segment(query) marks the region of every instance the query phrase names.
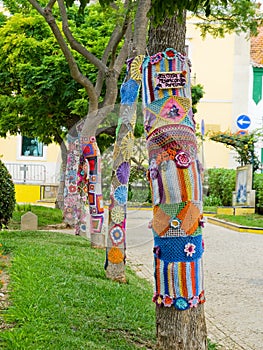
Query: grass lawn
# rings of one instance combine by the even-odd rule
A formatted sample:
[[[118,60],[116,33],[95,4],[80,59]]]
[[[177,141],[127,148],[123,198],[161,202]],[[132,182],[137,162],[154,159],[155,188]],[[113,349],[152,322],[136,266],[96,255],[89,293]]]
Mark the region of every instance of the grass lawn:
[[[242,226],[255,227],[259,227],[263,228],[263,216],[258,214],[250,214],[248,215],[235,215],[237,216],[231,215],[216,215],[216,218],[224,220],[230,222],[235,223]]]
[[[50,350],[106,350],[155,349],[155,305],[151,302],[152,294],[152,287],[150,283],[136,276],[134,272],[126,268],[128,283],[122,284],[106,279],[103,267],[105,256],[105,251],[93,249],[85,238],[61,233],[51,233],[43,231],[2,231],[0,234],[2,275],[9,276],[9,307],[0,314],[0,348],[7,350],[25,350]],[[217,346],[209,341],[209,350],[216,350]]]
[[[0,235],[3,253],[11,256],[11,263],[8,272],[10,279],[9,287],[10,293],[10,306],[4,313],[4,319],[7,324],[14,324],[14,328],[2,330],[0,334],[0,348],[8,350],[21,349],[33,350],[48,349],[60,350],[83,349],[87,350],[118,349],[152,349],[155,341],[155,316],[154,305],[151,301],[152,295],[152,287],[148,282],[139,278],[127,268],[128,284],[120,284],[106,279],[103,267],[105,255],[104,251],[91,249],[89,243],[86,239],[61,233],[35,232],[28,231],[14,232],[2,231]]]
[[[38,227],[40,228],[44,228],[48,225],[54,225],[62,223],[63,219],[62,210],[43,206],[32,205],[30,204],[26,204],[24,205],[16,205],[12,218],[9,223],[8,228],[13,230],[20,229],[21,217],[23,215],[27,212],[30,211],[37,215],[38,217]]]

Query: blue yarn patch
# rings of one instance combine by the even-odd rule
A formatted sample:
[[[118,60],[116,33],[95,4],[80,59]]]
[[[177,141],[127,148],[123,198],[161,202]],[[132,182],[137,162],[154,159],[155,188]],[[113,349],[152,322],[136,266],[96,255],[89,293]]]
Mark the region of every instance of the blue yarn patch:
[[[138,95],[139,88],[140,86],[135,80],[131,79],[130,78],[127,82],[123,83],[120,89],[121,99],[121,104],[123,104],[132,105],[135,101]]]
[[[202,234],[197,236],[175,237],[154,237],[154,245],[156,249],[158,246],[158,252],[157,257],[162,260],[169,262],[190,262],[195,260],[201,258],[204,251],[202,245]]]

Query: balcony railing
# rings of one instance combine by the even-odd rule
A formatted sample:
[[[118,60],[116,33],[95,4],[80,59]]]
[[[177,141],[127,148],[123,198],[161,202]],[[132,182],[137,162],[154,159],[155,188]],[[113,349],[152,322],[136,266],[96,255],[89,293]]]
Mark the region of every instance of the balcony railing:
[[[5,163],[5,165],[11,175],[14,182],[15,183],[31,183],[42,184],[46,182],[46,169],[45,165],[35,164],[12,163]]]

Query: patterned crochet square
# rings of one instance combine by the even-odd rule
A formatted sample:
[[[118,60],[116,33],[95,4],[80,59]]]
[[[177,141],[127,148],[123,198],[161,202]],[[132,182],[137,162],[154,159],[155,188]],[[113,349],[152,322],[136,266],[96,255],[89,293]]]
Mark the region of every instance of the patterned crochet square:
[[[152,226],[155,231],[159,236],[163,236],[170,226],[170,216],[164,213],[164,212],[160,207],[156,206],[155,205],[154,209]]]
[[[199,208],[195,206],[192,202],[188,202],[186,205],[177,216],[181,221],[181,228],[188,234],[186,235],[191,235],[195,232],[199,225],[199,222],[200,212]]]

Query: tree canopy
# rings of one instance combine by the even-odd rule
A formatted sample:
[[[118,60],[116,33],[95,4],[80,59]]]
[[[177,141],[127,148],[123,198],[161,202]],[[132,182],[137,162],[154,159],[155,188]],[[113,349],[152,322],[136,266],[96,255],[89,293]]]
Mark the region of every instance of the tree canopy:
[[[20,131],[25,135],[37,137],[47,144],[53,141],[61,142],[65,134],[73,125],[87,114],[88,108],[88,102],[84,88],[71,77],[68,65],[57,43],[43,17],[32,12],[28,15],[17,13],[10,17],[0,30],[0,86],[1,90],[0,97],[0,135],[5,137],[7,133],[15,134]],[[112,11],[104,12],[99,5],[93,5],[79,27],[77,37],[95,54],[101,57],[110,35],[114,28],[117,18],[112,15]],[[80,55],[75,55],[82,71],[90,77],[91,81],[96,82],[97,69],[91,64],[86,62]],[[73,18],[76,12],[73,8],[69,16]]]

